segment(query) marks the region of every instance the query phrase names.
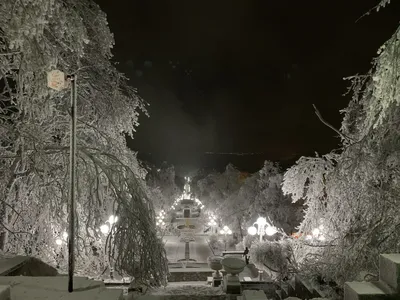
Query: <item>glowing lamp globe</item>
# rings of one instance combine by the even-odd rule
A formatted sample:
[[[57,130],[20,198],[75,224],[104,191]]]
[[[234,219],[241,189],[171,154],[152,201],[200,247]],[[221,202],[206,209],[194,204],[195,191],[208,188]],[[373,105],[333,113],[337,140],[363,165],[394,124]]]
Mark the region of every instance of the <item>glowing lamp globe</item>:
[[[118,217],[113,215],[111,215],[108,220],[108,221],[111,225],[117,222],[118,221]]]
[[[57,245],[61,245],[62,244],[62,240],[60,239],[56,239],[56,241],[55,241]]]
[[[277,231],[275,227],[269,226],[268,226],[265,231],[265,232],[267,236],[271,236],[277,233]]]
[[[104,224],[105,225],[100,226],[100,230],[103,234],[107,234],[109,233],[109,229],[110,229],[108,225]]]
[[[255,235],[257,234],[257,228],[253,226],[252,226],[248,228],[248,232],[249,234],[254,236]]]
[[[256,223],[261,226],[263,226],[267,224],[267,222],[266,218],[262,217],[260,217],[258,218]]]

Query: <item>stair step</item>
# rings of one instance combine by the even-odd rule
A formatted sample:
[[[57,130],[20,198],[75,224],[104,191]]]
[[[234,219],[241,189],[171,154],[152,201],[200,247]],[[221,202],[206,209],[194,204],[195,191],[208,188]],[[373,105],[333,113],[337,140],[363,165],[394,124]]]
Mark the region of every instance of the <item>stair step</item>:
[[[346,282],[344,289],[344,299],[349,300],[372,300],[370,299],[379,300],[384,300],[389,299],[388,295],[382,290],[371,282],[367,282],[363,281],[364,282]]]
[[[303,297],[307,297],[311,298],[320,297],[321,295],[314,289],[309,281],[304,278],[300,277],[299,275],[295,275],[295,290],[296,294],[299,294]]]
[[[289,284],[285,282],[282,282],[281,285],[281,289],[283,298],[285,298],[289,297]]]
[[[400,293],[400,254],[381,254],[379,258],[380,280],[384,282],[396,291]]]
[[[385,282],[381,280],[377,281],[373,281],[370,283],[372,283],[380,289],[386,293],[384,294],[392,295],[397,293],[396,290],[395,290],[391,287]]]
[[[287,282],[288,286],[288,295],[291,296],[295,296],[296,292],[295,294],[295,282],[294,278],[292,278]]]
[[[316,298],[321,297],[323,298],[328,296],[326,292],[322,291],[319,287],[314,287],[314,290],[316,294],[317,294],[319,295],[315,296]]]

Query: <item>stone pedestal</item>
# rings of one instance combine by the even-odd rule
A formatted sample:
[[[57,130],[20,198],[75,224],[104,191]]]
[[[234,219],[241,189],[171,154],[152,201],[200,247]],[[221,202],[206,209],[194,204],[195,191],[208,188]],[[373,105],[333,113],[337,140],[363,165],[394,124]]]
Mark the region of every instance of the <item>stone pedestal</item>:
[[[217,287],[221,285],[222,281],[222,277],[213,277],[212,284],[213,287]]]
[[[212,285],[213,287],[217,287],[221,285],[222,281],[222,276],[221,272],[218,271],[222,269],[221,259],[222,261],[223,257],[221,256],[211,256],[207,258],[208,265],[213,271],[214,269],[213,276]]]
[[[224,291],[228,294],[241,294],[241,286],[240,281],[238,276],[235,276],[227,274],[225,277],[224,284]]]

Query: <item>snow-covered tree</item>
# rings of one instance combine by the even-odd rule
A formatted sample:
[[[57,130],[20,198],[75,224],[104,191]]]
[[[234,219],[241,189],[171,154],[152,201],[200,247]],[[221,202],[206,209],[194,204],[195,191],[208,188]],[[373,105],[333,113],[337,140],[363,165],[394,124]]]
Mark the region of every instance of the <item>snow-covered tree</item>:
[[[158,168],[156,167],[150,167],[148,173],[146,177],[146,182],[152,195],[152,199],[156,210],[159,210],[169,208],[177,198],[182,193],[181,189],[177,186],[176,181],[176,177],[175,170],[174,166],[170,165],[164,165]]]
[[[284,196],[281,187],[282,180],[283,176],[278,165],[270,161],[266,161],[262,169],[253,174],[245,174],[239,171],[231,165],[228,165],[224,173],[213,173],[207,176],[203,179],[197,181],[197,187],[200,198],[207,207],[211,206],[211,210],[218,215],[218,218],[223,225],[227,225],[235,232],[239,234],[241,240],[246,234],[247,228],[252,225],[259,216],[265,216],[272,220],[274,224],[289,233],[298,225],[302,217],[302,203],[297,204],[293,204],[289,196]]]
[[[289,234],[294,231],[295,227],[299,224],[302,218],[302,202],[292,203],[291,197],[284,195],[282,189],[283,174],[278,164],[269,161],[265,161],[263,168],[252,176],[256,178],[256,186],[252,188],[255,192],[254,199],[251,203],[249,209],[252,213],[251,220],[256,220],[259,215],[267,217],[275,224],[273,225],[282,229]],[[248,178],[246,182],[252,179]],[[245,188],[246,184],[242,187]]]
[[[324,233],[326,240],[318,247],[305,247],[308,242],[300,239],[298,247],[302,252],[306,268],[321,275],[326,278],[335,280],[340,283],[354,279],[363,271],[377,276],[377,261],[379,253],[390,252],[399,252],[400,204],[400,149],[400,112],[399,73],[400,67],[399,28],[395,33],[380,49],[370,72],[366,75],[353,77],[351,89],[353,97],[347,108],[343,110],[344,116],[341,128],[342,150],[341,154],[331,154],[318,158],[302,158],[285,174],[283,189],[285,193],[291,194],[294,200],[304,198],[307,206],[305,218],[299,229],[306,234],[322,221],[324,225]]]
[[[253,243],[249,253],[251,262],[255,264],[257,268],[264,271],[272,278],[277,280],[281,280],[286,277],[293,273],[297,272],[297,266],[294,258],[291,240],[287,239],[279,241],[269,241],[259,242]]]
[[[152,204],[147,195],[144,181],[145,171],[139,166],[135,154],[126,147],[125,134],[132,136],[138,123],[138,113],[145,110],[145,105],[111,62],[111,51],[114,41],[107,24],[106,16],[93,1],[51,0],[21,1],[3,0],[0,6],[0,78],[0,217],[2,224],[0,246],[2,250],[22,254],[35,255],[54,263],[54,253],[58,246],[55,242],[67,228],[69,172],[69,89],[58,92],[48,89],[46,85],[46,73],[56,68],[68,74],[75,74],[78,79],[77,170],[77,267],[78,271],[87,272],[87,258],[93,254],[93,245],[101,239],[97,230],[110,214],[118,215],[120,221],[116,224],[114,240],[107,239],[107,252],[115,261],[117,270],[128,273],[143,281],[151,277],[158,283],[164,282],[166,269],[164,248],[156,233]]]
[[[223,173],[214,172],[208,175],[204,178],[197,181],[197,189],[194,190],[197,192],[196,196],[205,204],[207,209],[211,211],[215,214],[219,216],[218,221],[222,221],[227,212],[225,211],[226,207],[222,207],[222,205],[226,200],[237,192],[242,184],[240,180],[240,171],[235,168],[232,164],[229,164]]]

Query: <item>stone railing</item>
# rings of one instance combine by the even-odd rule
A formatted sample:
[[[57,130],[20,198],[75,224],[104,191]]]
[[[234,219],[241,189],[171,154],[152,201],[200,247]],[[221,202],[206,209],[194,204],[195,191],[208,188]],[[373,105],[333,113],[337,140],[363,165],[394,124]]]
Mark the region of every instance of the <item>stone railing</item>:
[[[367,281],[359,282],[346,282],[344,290],[344,300],[391,300],[400,299],[400,254],[381,254],[379,258],[379,280],[377,281],[365,282]]]

